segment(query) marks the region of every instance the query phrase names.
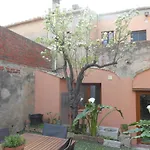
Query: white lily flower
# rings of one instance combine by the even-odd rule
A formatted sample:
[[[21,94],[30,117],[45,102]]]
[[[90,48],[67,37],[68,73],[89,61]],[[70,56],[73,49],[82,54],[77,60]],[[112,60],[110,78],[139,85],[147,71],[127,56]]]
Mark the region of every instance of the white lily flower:
[[[83,98],[81,98],[80,101],[81,103],[83,100]]]
[[[96,102],[95,101],[95,98],[90,98],[88,101],[92,103]]]
[[[147,108],[150,114],[150,105],[148,105]]]

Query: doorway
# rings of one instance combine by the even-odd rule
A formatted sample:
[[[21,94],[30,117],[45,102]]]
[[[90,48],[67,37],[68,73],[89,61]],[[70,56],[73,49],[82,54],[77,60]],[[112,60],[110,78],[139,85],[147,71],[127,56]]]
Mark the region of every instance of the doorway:
[[[83,99],[79,104],[79,109],[83,109],[85,108],[85,104],[89,101],[87,100],[92,97],[95,98],[95,104],[101,104],[101,84],[99,83],[84,83],[81,85],[80,94]]]
[[[143,120],[150,120],[150,114],[147,108],[148,105],[150,105],[150,91],[139,91],[141,92],[137,92],[136,95],[136,112],[137,116],[136,117],[136,121]],[[141,143],[146,144],[144,143],[150,144],[150,140],[147,141],[147,138],[145,142],[145,140],[140,140],[137,142]]]

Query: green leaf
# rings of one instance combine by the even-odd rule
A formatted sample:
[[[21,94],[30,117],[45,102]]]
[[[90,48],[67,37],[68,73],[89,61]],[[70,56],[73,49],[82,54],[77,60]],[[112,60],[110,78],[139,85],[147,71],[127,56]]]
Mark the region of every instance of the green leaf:
[[[127,134],[130,133],[131,134],[132,133],[136,133],[144,131],[143,130],[143,128],[137,128],[129,130],[123,133]]]
[[[122,111],[118,109],[115,107],[113,108],[117,109],[115,110],[119,112],[122,118],[124,118],[123,115]]]
[[[130,124],[128,125],[130,126],[134,126],[138,124],[138,122],[134,122]]]

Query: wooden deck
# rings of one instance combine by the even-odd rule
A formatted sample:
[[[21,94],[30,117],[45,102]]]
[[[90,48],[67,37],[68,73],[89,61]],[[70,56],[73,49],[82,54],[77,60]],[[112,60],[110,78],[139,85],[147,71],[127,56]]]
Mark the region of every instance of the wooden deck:
[[[67,139],[58,138],[54,137],[45,136],[34,134],[25,133],[24,135],[23,133],[23,136],[26,140],[26,145],[24,150],[57,150],[62,146],[64,145],[67,140]]]

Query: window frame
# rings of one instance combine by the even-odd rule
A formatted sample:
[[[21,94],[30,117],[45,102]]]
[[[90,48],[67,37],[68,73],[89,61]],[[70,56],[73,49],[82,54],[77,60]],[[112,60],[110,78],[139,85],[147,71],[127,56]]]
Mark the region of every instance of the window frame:
[[[112,30],[108,31],[102,31],[101,34],[101,40],[103,38],[103,34],[106,33],[107,33],[107,40],[104,40],[108,42],[106,43],[105,44],[103,40],[102,43],[104,45],[110,44],[109,43],[110,39],[109,35],[110,31],[113,35],[113,40],[114,38],[114,33],[116,33]]]
[[[143,41],[147,41],[147,30],[134,30],[136,31],[132,31],[131,34],[131,41],[134,42]],[[140,34],[142,34],[142,31],[145,35],[145,38],[141,40],[140,39]],[[136,36],[137,40],[134,40],[133,36],[134,38],[133,33],[137,34],[137,38]]]

